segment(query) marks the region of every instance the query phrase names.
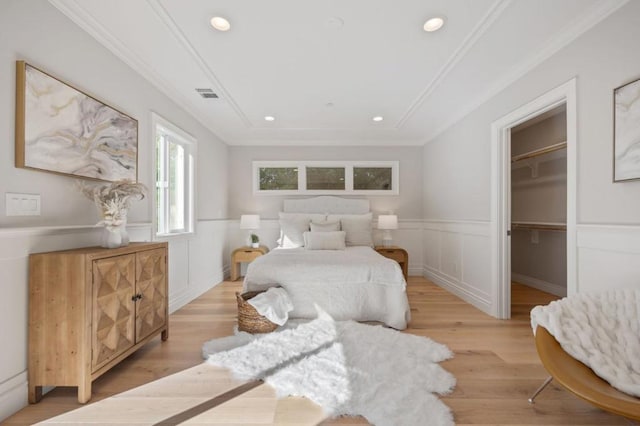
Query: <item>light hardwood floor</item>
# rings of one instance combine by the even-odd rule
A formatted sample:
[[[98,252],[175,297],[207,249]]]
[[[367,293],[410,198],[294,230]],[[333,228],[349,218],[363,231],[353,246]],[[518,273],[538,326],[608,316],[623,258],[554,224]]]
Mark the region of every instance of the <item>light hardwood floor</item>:
[[[608,414],[580,400],[553,384],[539,396],[535,405],[528,405],[527,398],[547,376],[537,357],[529,323],[529,311],[534,305],[547,303],[557,297],[516,284],[512,288],[512,320],[496,320],[421,277],[410,277],[408,288],[412,317],[410,328],[406,332],[429,337],[450,347],[455,353],[455,358],[441,364],[457,377],[455,392],[441,399],[452,409],[457,424],[526,425],[631,425],[635,423],[621,417]],[[235,324],[236,306],[234,294],[242,285],[238,282],[224,282],[170,316],[170,338],[166,343],[157,338],[94,382],[93,402],[202,363],[200,348],[203,342],[213,338],[231,335]],[[5,421],[7,425],[31,424],[79,407],[75,388],[56,388],[44,397],[40,403],[27,407]],[[295,414],[297,410],[309,409],[309,405],[298,398],[278,403],[281,419]],[[340,418],[324,421],[324,425],[368,424],[363,418]],[[264,423],[247,412],[252,422]]]

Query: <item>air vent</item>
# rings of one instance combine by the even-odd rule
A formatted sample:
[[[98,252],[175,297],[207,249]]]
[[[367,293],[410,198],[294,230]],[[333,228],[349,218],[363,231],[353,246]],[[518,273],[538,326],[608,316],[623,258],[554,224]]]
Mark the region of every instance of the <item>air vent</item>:
[[[208,99],[212,98],[217,100],[218,96],[212,89],[208,88],[196,88],[195,90],[204,98]]]

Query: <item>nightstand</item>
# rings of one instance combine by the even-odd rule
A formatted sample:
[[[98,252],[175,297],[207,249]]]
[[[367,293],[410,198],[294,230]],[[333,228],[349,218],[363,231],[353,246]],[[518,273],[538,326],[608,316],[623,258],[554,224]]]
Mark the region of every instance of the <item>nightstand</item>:
[[[263,246],[256,248],[245,246],[246,247],[241,247],[233,251],[231,258],[231,281],[237,280],[240,276],[240,267],[242,262],[250,263],[251,262],[258,257],[263,255],[268,252],[268,247]]]
[[[408,255],[407,251],[402,248],[395,246],[376,246],[374,249],[380,254],[399,263],[401,267],[404,276],[406,281],[408,278]]]

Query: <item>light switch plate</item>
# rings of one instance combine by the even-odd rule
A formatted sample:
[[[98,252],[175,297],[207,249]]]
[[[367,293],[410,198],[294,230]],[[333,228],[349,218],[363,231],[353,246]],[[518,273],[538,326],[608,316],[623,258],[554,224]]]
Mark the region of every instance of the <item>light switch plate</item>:
[[[6,216],[39,216],[41,211],[41,198],[39,194],[5,193]]]

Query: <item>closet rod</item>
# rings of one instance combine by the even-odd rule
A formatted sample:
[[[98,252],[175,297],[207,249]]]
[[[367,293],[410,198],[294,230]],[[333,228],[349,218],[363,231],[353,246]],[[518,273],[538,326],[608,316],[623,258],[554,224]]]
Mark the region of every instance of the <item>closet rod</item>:
[[[515,162],[526,159],[535,157],[552,152],[562,149],[566,148],[567,142],[565,141],[545,147],[525,153],[519,155],[513,156],[511,162]]]
[[[567,225],[558,223],[534,223],[516,222],[512,222],[511,226],[512,230],[518,229],[527,230],[532,230],[555,231],[566,231]]]

